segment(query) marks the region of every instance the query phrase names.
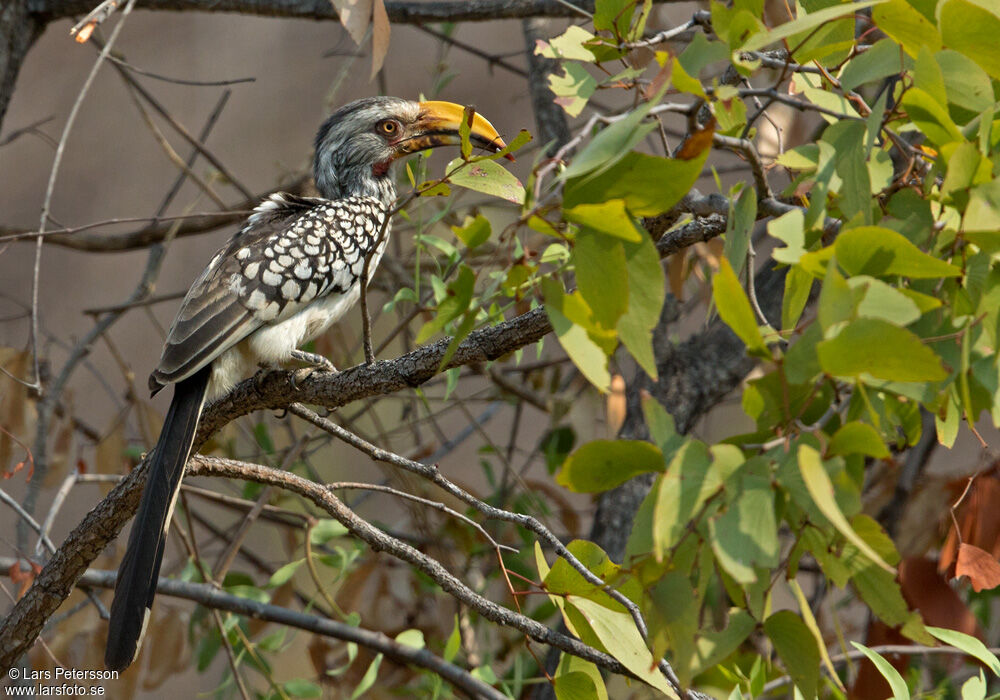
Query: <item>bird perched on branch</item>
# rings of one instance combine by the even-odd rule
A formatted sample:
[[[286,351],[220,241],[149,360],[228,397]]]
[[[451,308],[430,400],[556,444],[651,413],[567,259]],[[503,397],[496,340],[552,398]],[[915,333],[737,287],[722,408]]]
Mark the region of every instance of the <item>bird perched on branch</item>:
[[[275,366],[295,360],[320,369],[335,370],[327,358],[297,349],[300,345],[320,335],[358,300],[367,256],[369,277],[378,265],[388,238],[390,218],[396,195],[390,167],[400,156],[442,145],[460,143],[460,126],[466,114],[462,106],[446,102],[417,102],[387,97],[357,100],[337,110],[321,127],[315,140],[314,179],[321,198],[274,194],[258,206],[240,231],[218,252],[190,288],[169,331],[160,362],[148,380],[152,394],[173,383],[174,395],[149,465],[147,481],[119,571],[111,613],[104,665],[116,671],[128,667],[136,657],[152,606],[168,528],[204,402],[220,395],[261,366]],[[473,113],[470,131],[471,144],[497,151],[505,146],[491,123]]]

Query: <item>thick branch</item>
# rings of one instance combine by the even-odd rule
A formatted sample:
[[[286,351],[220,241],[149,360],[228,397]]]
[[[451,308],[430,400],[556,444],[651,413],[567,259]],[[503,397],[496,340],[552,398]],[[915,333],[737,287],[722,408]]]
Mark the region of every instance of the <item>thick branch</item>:
[[[28,50],[44,29],[45,24],[32,15],[27,0],[3,0],[0,4],[0,125],[1,125],[12,95],[20,67]]]
[[[471,333],[459,346],[446,367],[439,367],[451,339],[419,348],[396,359],[353,368],[337,374],[317,372],[298,382],[299,390],[292,389],[291,373],[278,371],[241,383],[227,396],[206,409],[195,441],[195,450],[216,431],[239,416],[261,409],[279,410],[299,401],[334,408],[356,400],[418,386],[447,368],[494,360],[537,341],[552,330],[544,309],[538,308],[506,322]],[[33,644],[44,623],[67,597],[76,581],[132,516],[138,504],[146,469],[140,468],[132,471],[100,502],[96,505],[70,534],[43,569],[31,587],[0,625],[0,673],[15,663]],[[662,236],[656,244],[662,255],[672,253],[692,242],[688,224]],[[709,237],[722,233],[724,225],[706,230],[699,225],[699,236]],[[532,628],[530,634],[557,635],[541,625],[546,632]]]
[[[579,15],[568,4],[554,0],[436,0],[428,2],[409,0],[385,0],[385,8],[391,22],[409,24],[438,22],[483,21],[541,16],[554,17],[574,17]],[[205,0],[140,0],[136,8],[154,10],[226,12],[275,17],[322,20],[338,20],[337,14],[330,0],[218,0],[210,3]],[[53,19],[76,15],[85,15],[97,4],[96,0],[36,0],[37,11]],[[574,0],[574,4],[592,13],[594,4],[592,0]]]

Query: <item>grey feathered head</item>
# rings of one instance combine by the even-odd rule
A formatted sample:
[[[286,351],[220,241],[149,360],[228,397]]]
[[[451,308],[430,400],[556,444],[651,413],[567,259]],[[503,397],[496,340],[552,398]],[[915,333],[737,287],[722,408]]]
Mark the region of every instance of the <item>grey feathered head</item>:
[[[395,197],[395,189],[389,171],[393,162],[403,155],[443,145],[460,143],[459,129],[464,113],[464,107],[453,103],[436,101],[418,102],[392,97],[371,97],[354,101],[340,108],[323,123],[316,137],[315,145],[314,176],[317,188],[323,197],[333,199],[351,195],[375,197],[389,205]],[[474,144],[496,151],[504,148],[504,143],[495,129],[486,119],[475,113],[469,135]]]

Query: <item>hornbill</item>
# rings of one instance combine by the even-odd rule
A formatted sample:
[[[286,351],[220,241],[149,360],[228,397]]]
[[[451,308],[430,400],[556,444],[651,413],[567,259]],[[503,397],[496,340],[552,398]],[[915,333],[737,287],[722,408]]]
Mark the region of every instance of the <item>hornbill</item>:
[[[313,174],[320,197],[302,197],[284,193],[273,194],[259,205],[243,226],[212,259],[187,293],[169,331],[159,364],[148,379],[153,395],[172,382],[175,391],[149,465],[148,476],[118,575],[110,617],[105,666],[118,671],[130,665],[137,655],[153,603],[168,527],[204,403],[221,395],[260,366],[276,366],[294,360],[332,371],[334,366],[325,357],[297,349],[323,332],[358,300],[365,259],[370,254],[369,277],[378,265],[388,238],[389,221],[396,198],[391,165],[403,155],[441,145],[458,143],[464,107],[441,101],[418,102],[389,97],[357,99],[339,109],[323,123],[316,136]],[[470,131],[471,143],[496,152],[505,145],[489,121],[474,113]]]

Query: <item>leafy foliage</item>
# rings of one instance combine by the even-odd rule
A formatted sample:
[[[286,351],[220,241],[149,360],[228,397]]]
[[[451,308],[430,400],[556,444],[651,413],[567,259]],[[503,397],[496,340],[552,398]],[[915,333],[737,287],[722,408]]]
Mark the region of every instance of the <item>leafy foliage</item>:
[[[478,154],[465,132],[459,155],[436,175],[421,154],[406,165],[414,200],[400,214],[413,233],[413,275],[400,275],[381,311],[398,316],[408,344],[450,336],[442,369],[468,334],[537,308],[544,311],[556,339],[539,345],[532,370],[523,347],[473,369],[496,384],[495,402],[527,407],[546,417],[537,446],[501,446],[487,438],[476,455],[488,502],[580,532],[576,494],[603,495],[634,479],[649,485],[622,552],[607,553],[591,540],[573,539],[557,556],[541,538],[514,526],[495,536],[517,553],[472,541],[465,512],[433,530],[420,517],[419,545],[464,556],[478,588],[622,664],[610,679],[596,664],[564,651],[546,676],[536,651],[463,608],[453,620],[392,631],[396,642],[433,653],[515,698],[532,684],[550,681],[559,700],[624,697],[629,693],[676,697],[689,686],[723,697],[762,697],[791,691],[802,697],[910,697],[943,668],[932,659],[939,641],[984,665],[963,665],[961,697],[986,698],[988,673],[1000,676],[1000,664],[981,639],[991,607],[975,596],[1000,584],[1000,525],[987,537],[976,513],[963,512],[928,580],[951,614],[921,598],[914,568],[953,520],[945,503],[928,517],[922,551],[900,534],[884,494],[911,487],[895,476],[926,444],[948,446],[985,425],[1000,426],[1000,41],[1000,9],[979,0],[805,1],[776,20],[759,0],[712,1],[683,26],[652,33],[658,18],[651,0],[597,0],[592,18],[536,45],[535,54],[560,62],[547,84],[568,117],[585,117],[578,134],[552,157],[537,157],[524,184],[499,161],[507,152],[532,153],[523,131],[503,154]],[[262,577],[230,572],[222,588],[252,601],[273,602],[308,577],[311,604],[354,627],[367,620],[339,608],[340,595],[355,604],[374,567],[339,521],[322,520],[289,537],[295,557]],[[671,323],[683,314],[732,333],[711,337],[739,345],[738,417],[696,432],[687,429],[708,407],[673,416],[688,404],[718,402],[730,387],[721,371],[695,377],[720,386],[691,388],[670,373],[690,358]],[[267,682],[269,697],[317,697],[322,688],[309,679],[275,680],[276,660],[292,643],[283,636],[254,637],[248,620],[231,615],[221,627],[202,615],[191,622],[197,668],[206,669],[228,645]],[[311,650],[327,677],[350,676],[352,698],[371,691],[386,672],[383,655],[364,655],[351,643],[329,662],[326,649]],[[436,389],[418,388],[399,422],[419,433],[410,415],[429,415],[440,442],[418,456],[453,448],[434,422],[431,400],[450,404],[467,376],[454,367]],[[876,629],[918,653],[925,678],[878,651]],[[408,675],[401,692],[436,698],[446,692],[440,676],[425,670]],[[604,402],[609,434],[581,430],[572,405]],[[777,104],[796,109],[813,137],[785,143]],[[843,633],[831,601],[862,611],[872,625]],[[408,594],[442,607],[443,594],[415,573]],[[489,198],[464,210],[450,197],[463,189]],[[264,454],[278,451],[266,424],[253,433]],[[942,571],[969,578],[976,593],[951,588]],[[724,169],[723,150],[741,158],[736,184]],[[556,482],[523,475],[536,458]],[[609,94],[630,107],[612,114],[599,105]],[[778,282],[767,299],[760,280],[776,271]],[[523,470],[511,467],[515,447],[529,454]],[[382,579],[371,586],[387,598],[395,586]],[[865,668],[881,681],[874,691],[863,684]],[[979,481],[985,503],[1000,491]],[[694,188],[701,181],[719,190],[708,197]],[[192,562],[184,576],[198,581],[203,575]],[[476,433],[479,419],[457,402]],[[0,433],[0,456],[14,448]],[[385,433],[374,408],[372,432]],[[844,662],[864,657],[857,674]]]

